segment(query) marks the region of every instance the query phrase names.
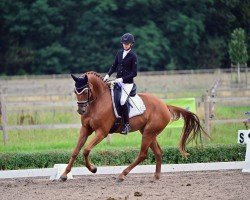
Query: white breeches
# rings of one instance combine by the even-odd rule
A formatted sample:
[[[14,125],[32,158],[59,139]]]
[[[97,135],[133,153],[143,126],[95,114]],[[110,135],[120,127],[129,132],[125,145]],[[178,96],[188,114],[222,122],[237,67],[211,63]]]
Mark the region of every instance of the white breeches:
[[[122,90],[120,102],[121,105],[124,105],[128,97],[128,96],[130,93],[132,89],[134,84],[132,83],[133,84],[123,83],[118,83],[120,84],[122,88],[120,89]]]

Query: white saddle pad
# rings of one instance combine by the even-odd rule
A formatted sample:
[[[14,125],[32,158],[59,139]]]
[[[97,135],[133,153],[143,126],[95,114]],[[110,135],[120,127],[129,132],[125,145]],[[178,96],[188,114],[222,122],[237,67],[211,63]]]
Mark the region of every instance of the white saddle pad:
[[[134,117],[135,116],[142,115],[146,109],[146,108],[140,96],[136,94],[134,97],[129,97],[130,108],[129,117],[130,118]],[[114,86],[115,85],[111,84],[111,93],[113,108],[116,118],[121,118],[121,115],[120,117],[117,111],[116,108],[114,101]]]
[[[129,118],[143,114],[146,109],[146,108],[140,96],[136,94],[134,97],[130,97],[129,99],[130,107]]]

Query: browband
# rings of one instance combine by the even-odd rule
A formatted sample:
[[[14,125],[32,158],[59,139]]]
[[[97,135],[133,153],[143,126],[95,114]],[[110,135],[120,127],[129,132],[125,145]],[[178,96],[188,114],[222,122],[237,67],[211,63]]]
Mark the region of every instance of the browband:
[[[86,85],[85,86],[78,88],[75,87],[74,89],[75,91],[78,95],[82,94],[85,90],[88,90],[88,87],[85,87]],[[81,89],[82,89],[82,90],[81,91]],[[80,90],[80,91],[79,92],[79,90]]]

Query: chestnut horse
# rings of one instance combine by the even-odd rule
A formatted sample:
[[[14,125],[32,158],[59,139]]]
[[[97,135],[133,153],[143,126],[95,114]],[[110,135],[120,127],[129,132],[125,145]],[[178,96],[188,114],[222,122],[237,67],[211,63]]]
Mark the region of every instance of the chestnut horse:
[[[64,172],[61,176],[61,180],[65,181],[79,152],[84,145],[89,136],[95,131],[95,135],[83,151],[83,155],[85,159],[85,166],[93,173],[97,173],[97,168],[89,161],[89,155],[91,150],[106,137],[108,136],[109,132],[115,121],[115,116],[112,103],[110,90],[108,85],[98,73],[94,72],[88,72],[78,77],[71,75],[75,82],[75,93],[77,98],[78,108],[78,113],[81,114],[81,127],[77,145],[74,150],[67,166]],[[203,134],[207,135],[201,126],[198,117],[193,113],[184,109],[166,104],[161,100],[151,94],[143,93],[138,94],[142,99],[146,108],[145,112],[141,115],[132,117],[129,121],[133,132],[139,130],[142,135],[141,147],[137,159],[131,164],[119,175],[118,180],[120,181],[124,180],[126,175],[136,166],[144,160],[147,156],[148,149],[151,148],[154,154],[156,161],[156,169],[154,177],[155,180],[160,179],[162,158],[163,152],[157,141],[157,137],[168,124],[172,120],[178,120],[181,116],[184,120],[183,132],[180,139],[179,149],[183,156],[187,156],[186,143],[191,140],[195,139],[203,133]],[[122,127],[119,127],[116,132],[119,133]]]

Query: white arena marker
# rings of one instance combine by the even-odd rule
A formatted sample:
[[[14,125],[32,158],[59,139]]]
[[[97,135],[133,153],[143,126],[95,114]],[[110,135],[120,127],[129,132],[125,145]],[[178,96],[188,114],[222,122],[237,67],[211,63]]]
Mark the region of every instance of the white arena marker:
[[[60,177],[65,170],[67,166],[67,164],[55,164],[54,167],[55,170],[56,168],[56,173],[54,173],[54,174],[50,176],[50,180],[59,180],[60,178]],[[73,179],[72,173],[71,172],[67,174],[67,179]]]
[[[245,161],[245,165],[242,171],[243,172],[249,172],[250,174],[250,130],[238,130],[238,143],[242,144],[246,144],[246,148]]]

